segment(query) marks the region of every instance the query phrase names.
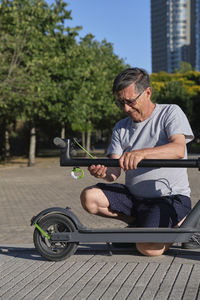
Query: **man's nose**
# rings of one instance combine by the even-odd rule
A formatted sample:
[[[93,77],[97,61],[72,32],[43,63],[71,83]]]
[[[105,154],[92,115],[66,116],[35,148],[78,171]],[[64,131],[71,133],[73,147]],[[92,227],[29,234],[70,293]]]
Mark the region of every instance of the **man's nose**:
[[[125,112],[129,112],[131,109],[131,107],[127,104],[125,102],[124,106],[124,110]]]

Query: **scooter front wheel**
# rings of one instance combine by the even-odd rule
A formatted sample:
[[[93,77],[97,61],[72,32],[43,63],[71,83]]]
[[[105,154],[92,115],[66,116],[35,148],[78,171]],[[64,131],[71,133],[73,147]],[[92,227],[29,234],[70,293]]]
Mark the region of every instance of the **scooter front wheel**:
[[[46,237],[35,227],[33,238],[34,244],[36,249],[41,255],[43,257],[48,260],[53,261],[58,261],[63,260],[69,257],[74,254],[78,246],[78,243],[58,242],[52,242]],[[38,224],[42,229],[44,231],[49,235],[53,233],[62,232],[72,232],[77,230],[73,222],[68,217],[61,214],[50,214],[43,217],[38,223]]]

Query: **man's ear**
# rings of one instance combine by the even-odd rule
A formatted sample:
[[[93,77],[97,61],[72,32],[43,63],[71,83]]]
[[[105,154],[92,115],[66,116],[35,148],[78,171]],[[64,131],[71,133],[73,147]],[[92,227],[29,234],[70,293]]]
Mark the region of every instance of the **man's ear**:
[[[151,87],[148,87],[146,90],[147,96],[150,97],[151,97],[152,91]]]

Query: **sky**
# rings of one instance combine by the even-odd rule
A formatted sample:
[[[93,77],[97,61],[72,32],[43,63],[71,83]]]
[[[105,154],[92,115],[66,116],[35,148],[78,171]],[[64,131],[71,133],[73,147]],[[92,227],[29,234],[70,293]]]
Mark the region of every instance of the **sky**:
[[[140,67],[145,69],[151,74],[151,34],[150,11],[150,0],[66,0],[67,5],[66,9],[71,11],[72,20],[68,20],[67,23],[70,27],[81,26],[84,28],[78,34],[82,37],[91,32],[99,42],[105,39],[113,45],[114,53],[121,58],[132,67]]]
[[[66,26],[74,27],[79,26],[83,27],[81,31],[79,31],[79,36],[82,37],[89,33],[94,35],[96,40],[100,42],[105,39],[113,45],[114,53],[121,58],[132,67],[140,67],[145,69],[150,73],[152,72],[151,61],[151,34],[150,11],[150,0],[64,0],[68,4],[66,8],[67,10],[71,10],[71,14],[72,20],[67,20]],[[52,4],[55,0],[47,0],[48,4]]]

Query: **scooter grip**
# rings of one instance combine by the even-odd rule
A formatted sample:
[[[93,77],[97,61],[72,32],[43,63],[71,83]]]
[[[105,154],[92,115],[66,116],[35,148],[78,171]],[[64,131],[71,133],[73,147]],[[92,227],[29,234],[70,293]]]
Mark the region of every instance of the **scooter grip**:
[[[64,149],[66,146],[66,142],[62,139],[58,137],[55,137],[53,140],[54,145],[59,149]]]

